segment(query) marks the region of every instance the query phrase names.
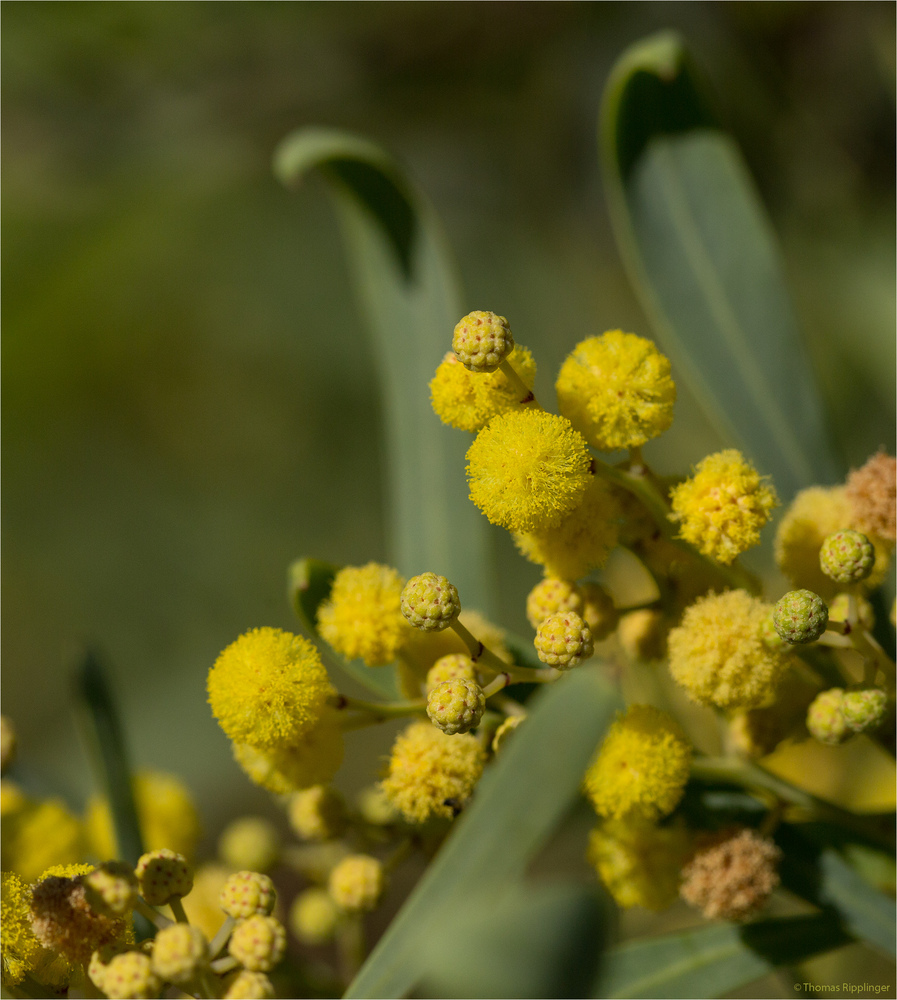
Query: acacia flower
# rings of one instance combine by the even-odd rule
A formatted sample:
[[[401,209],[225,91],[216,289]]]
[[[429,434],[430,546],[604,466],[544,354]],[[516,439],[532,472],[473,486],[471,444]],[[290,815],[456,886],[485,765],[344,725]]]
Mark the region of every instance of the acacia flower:
[[[880,451],[868,460],[860,469],[851,471],[846,484],[846,496],[851,506],[858,528],[867,533],[871,533],[891,542],[897,541],[897,459]]]
[[[727,709],[758,707],[773,694],[787,664],[785,656],[763,640],[763,633],[771,607],[741,589],[700,598],[686,610],[680,625],[669,632],[668,641],[670,671],[674,679],[683,686],[694,701]]]
[[[31,888],[14,872],[3,872],[0,890],[0,954],[2,958],[2,983],[4,987],[16,986],[33,968],[42,948],[32,929],[30,916]]]
[[[371,562],[361,567],[344,567],[335,575],[329,598],[318,607],[317,617],[320,634],[338,652],[350,660],[360,658],[369,666],[381,666],[393,662],[399,649],[408,637],[409,629],[402,616],[399,607],[400,597],[405,581],[396,570],[388,566]]]
[[[353,853],[339,862],[330,874],[328,885],[330,896],[342,911],[358,913],[374,909],[384,891],[385,877],[383,865],[379,860],[369,855]]]
[[[242,636],[223,651],[210,671],[207,683],[210,705],[223,730],[235,742],[272,750],[285,750],[310,731],[320,719],[327,699],[334,691],[316,648],[308,640],[276,628],[255,628]]]
[[[633,705],[612,724],[602,745],[585,776],[584,789],[596,811],[607,819],[641,818],[654,820],[671,812],[679,802],[689,775],[692,750],[683,731],[670,715],[649,705]]]
[[[672,422],[677,389],[670,375],[670,363],[650,340],[615,329],[581,342],[563,363],[556,384],[560,411],[594,447],[607,452],[638,447],[667,430]]]
[[[479,433],[467,453],[467,470],[472,500],[492,522],[516,532],[528,532],[555,526],[582,501],[591,476],[586,443],[565,418],[538,410],[526,409],[507,412],[496,417]]]
[[[774,490],[736,449],[727,449],[708,456],[699,463],[693,477],[671,489],[670,498],[675,518],[680,522],[680,536],[693,545],[702,553],[728,565],[742,552],[758,543],[760,530],[767,522],[778,501]]]
[[[342,915],[339,909],[328,891],[317,886],[305,890],[294,899],[289,911],[288,922],[290,929],[297,938],[304,943],[312,945],[321,945],[331,940]]]
[[[390,802],[412,823],[422,823],[433,815],[451,819],[470,796],[485,764],[485,755],[478,740],[469,734],[448,736],[427,722],[414,722],[396,737],[389,762],[387,776],[382,783],[382,788]]]
[[[581,502],[554,526],[514,535],[516,547],[528,560],[542,565],[546,574],[568,580],[579,580],[594,569],[603,566],[618,540],[620,515],[616,496],[606,482],[593,476],[587,484]]]
[[[453,352],[448,352],[438,367],[429,385],[433,409],[442,422],[458,429],[473,432],[478,431],[496,415],[519,407],[521,403],[519,387],[511,381],[501,369],[488,373],[476,373],[467,369]],[[531,351],[517,344],[507,359],[526,387],[531,391],[535,382],[536,366]]]

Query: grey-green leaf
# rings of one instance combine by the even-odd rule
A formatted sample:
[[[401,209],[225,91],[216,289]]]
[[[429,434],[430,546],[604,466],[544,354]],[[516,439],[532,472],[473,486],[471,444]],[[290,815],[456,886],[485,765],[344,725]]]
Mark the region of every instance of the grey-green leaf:
[[[851,941],[833,914],[769,920],[746,925],[716,924],[688,931],[623,944],[609,951],[592,996],[605,998],[682,998],[719,996],[760,978],[780,966],[796,963]]]
[[[423,941],[441,936],[443,925],[482,893],[502,892],[519,879],[577,798],[585,769],[619,703],[617,694],[598,669],[580,668],[539,694],[531,701],[532,711],[484,775],[469,809],[463,814],[437,856],[367,960],[345,997],[400,997],[410,991],[426,972]]]
[[[602,107],[601,149],[612,220],[624,261],[661,344],[674,363],[674,376],[684,380],[728,443],[742,449],[764,474],[770,474],[784,501],[808,484],[837,481],[842,471],[831,450],[821,400],[788,293],[775,236],[735,142],[714,124],[680,41],[674,33],[664,33],[635,44],[618,60],[607,86]]]
[[[451,343],[452,330],[462,315],[456,272],[434,212],[391,157],[373,143],[337,130],[306,128],[289,135],[275,152],[274,172],[287,186],[295,186],[309,170],[318,169],[329,183],[341,223],[362,311],[372,336],[384,397],[390,489],[389,499],[392,560],[406,577],[431,570],[451,578],[466,606],[492,613],[492,572],[487,539],[487,522],[468,499],[464,471],[468,435],[443,425],[430,408],[428,384]]]

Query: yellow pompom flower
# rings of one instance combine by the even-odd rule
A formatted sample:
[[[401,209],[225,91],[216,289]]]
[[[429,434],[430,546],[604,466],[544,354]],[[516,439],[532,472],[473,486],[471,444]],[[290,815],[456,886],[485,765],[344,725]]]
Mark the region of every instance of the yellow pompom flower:
[[[589,457],[585,440],[576,432],[565,418],[538,410],[522,409],[498,415],[479,433],[467,453],[467,469],[471,499],[492,522],[516,532],[528,532],[553,527],[581,503],[591,478]]]
[[[778,526],[775,542],[775,555],[778,565],[796,588],[811,590],[827,600],[835,594],[839,586],[821,571],[819,559],[821,546],[826,537],[840,530],[860,528],[845,486],[828,487],[814,486],[801,491],[795,496]],[[890,546],[880,538],[869,535],[875,549],[875,561],[871,575],[859,584],[864,589],[870,591],[879,586],[887,571],[890,555]]]
[[[33,801],[21,794],[17,796],[8,796],[4,807],[2,829],[2,852],[6,868],[15,872],[27,882],[34,882],[42,871],[55,864],[71,864],[81,860],[86,853],[85,832],[82,823],[69,810],[60,798]]]
[[[726,709],[758,708],[774,693],[787,664],[786,656],[763,640],[763,631],[771,607],[741,589],[700,598],[686,610],[680,625],[669,632],[668,641],[670,671],[674,679],[685,689],[693,701]]]
[[[276,628],[255,628],[242,636],[223,651],[209,673],[207,684],[212,711],[225,733],[235,742],[271,750],[284,750],[292,746],[318,723],[328,698],[334,691],[316,648],[308,640]]]
[[[580,504],[553,527],[517,534],[513,537],[518,550],[530,561],[542,565],[546,575],[568,580],[578,580],[605,563],[610,552],[617,545],[620,515],[615,494],[603,480],[591,476]]]
[[[7,987],[15,986],[32,970],[43,948],[33,932],[30,918],[31,888],[14,872],[2,872],[2,884],[0,888],[0,955],[2,959],[2,986]]]
[[[589,843],[588,857],[602,881],[619,906],[626,908],[637,906],[656,912],[669,907],[678,897],[681,868],[688,854],[689,839],[686,831],[680,823],[662,827],[637,818],[624,821],[609,820],[591,832]]]
[[[339,908],[347,912],[360,912],[369,911],[375,908],[384,890],[385,884],[385,875],[382,862],[372,856],[363,854],[353,854],[343,859],[331,872],[328,882],[329,893]]]
[[[671,812],[678,804],[689,776],[692,749],[683,731],[671,716],[651,706],[633,705],[613,723],[584,780],[584,789],[597,813],[609,819],[639,818],[655,820]]]
[[[458,429],[475,432],[482,428],[494,416],[517,408],[521,403],[519,387],[512,383],[501,369],[488,373],[476,373],[467,369],[453,352],[447,352],[429,385],[433,409],[442,422]],[[536,373],[536,366],[531,351],[517,344],[507,359],[528,389],[532,390]]]
[[[452,818],[470,796],[485,764],[485,754],[476,738],[467,734],[448,736],[427,722],[413,722],[396,738],[388,766],[387,776],[382,783],[383,790],[390,802],[412,823],[423,823],[432,816]]]
[[[330,781],[341,765],[344,754],[344,739],[337,712],[330,710],[323,714],[318,724],[288,747],[262,750],[246,744],[233,743],[234,758],[251,780],[275,794],[286,794]]]
[[[164,772],[147,770],[136,773],[133,780],[134,798],[145,848],[151,850],[167,847],[191,859],[202,834],[198,810],[187,787],[177,776]],[[91,796],[85,814],[85,825],[91,849],[97,857],[115,858],[119,853],[115,845],[114,832],[108,800],[100,796]]]
[[[594,447],[607,452],[638,447],[667,430],[672,422],[677,389],[670,375],[670,363],[650,340],[615,329],[581,342],[563,363],[556,384],[560,411]]]
[[[759,543],[760,529],[766,524],[778,503],[775,491],[743,456],[736,449],[727,449],[708,456],[697,465],[695,475],[670,490],[670,497],[675,519],[680,522],[680,536],[693,545],[702,553],[724,564],[730,564],[740,553]]]
[[[395,569],[372,562],[362,567],[345,567],[335,575],[329,598],[320,605],[317,615],[319,633],[335,650],[350,660],[360,658],[370,667],[391,664],[411,631],[400,611],[400,598],[405,581]]]

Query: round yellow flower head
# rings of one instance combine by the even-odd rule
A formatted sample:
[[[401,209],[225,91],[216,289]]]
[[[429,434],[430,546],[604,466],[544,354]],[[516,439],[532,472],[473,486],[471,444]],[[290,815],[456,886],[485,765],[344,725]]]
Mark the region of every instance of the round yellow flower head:
[[[7,801],[8,811],[4,811],[2,829],[2,847],[4,864],[28,882],[32,882],[51,865],[75,863],[85,856],[85,839],[83,825],[69,810],[61,799],[53,798],[35,802],[22,795],[14,797],[15,806]]]
[[[698,600],[686,610],[681,625],[671,630],[668,637],[670,671],[674,679],[685,688],[692,700],[726,709],[758,707],[774,693],[787,664],[786,657],[763,641],[762,631],[769,618],[769,606],[741,589],[713,595]]]
[[[506,745],[508,739],[511,735],[525,719],[525,716],[519,715],[510,715],[497,728],[494,735],[491,746],[493,753],[498,753],[502,746]]]
[[[667,430],[672,422],[677,389],[670,375],[670,361],[647,339],[615,329],[581,342],[562,364],[556,386],[560,410],[595,448],[607,452],[638,447]]]
[[[11,721],[6,715],[0,715],[0,774],[5,774],[15,757],[17,743],[15,730]]]
[[[226,989],[223,995],[224,1000],[272,1000],[276,995],[273,983],[264,973],[250,971],[243,969],[226,981]]]
[[[396,569],[372,562],[362,567],[344,567],[335,575],[329,598],[319,606],[317,614],[318,627],[321,635],[338,653],[351,660],[360,658],[369,666],[383,666],[394,661],[399,650],[408,637],[409,629],[400,611],[400,601],[404,580]]]
[[[166,847],[184,855],[189,859],[193,857],[202,832],[198,810],[188,789],[177,776],[159,771],[145,770],[136,773],[132,782],[135,804],[146,849],[151,850]],[[85,826],[92,850],[98,857],[113,857],[118,853],[108,800],[103,796],[91,796],[85,815]]]
[[[772,841],[749,829],[727,830],[710,836],[682,871],[681,897],[700,910],[707,919],[743,920],[759,911],[779,882],[777,866],[782,854]]]
[[[188,985],[194,978],[209,963],[208,943],[200,930],[184,923],[176,923],[158,931],[155,937],[151,962],[153,970],[160,979],[179,985]]]
[[[245,919],[255,914],[269,915],[273,912],[276,900],[276,892],[272,880],[266,875],[253,871],[241,871],[229,876],[221,890],[219,898],[221,908],[227,915],[236,919]]]
[[[619,906],[626,908],[637,906],[657,912],[669,907],[678,897],[681,868],[688,852],[688,835],[681,823],[662,827],[640,818],[606,821],[590,834],[588,857],[602,881]]]
[[[87,902],[95,911],[108,916],[116,917],[128,914],[135,904],[137,895],[137,880],[132,868],[124,862],[108,861],[82,877]]]
[[[445,681],[433,688],[428,694],[427,714],[433,724],[444,733],[451,735],[468,732],[478,726],[485,710],[485,697],[482,689],[476,682],[460,678],[454,678]]]
[[[35,936],[45,948],[60,953],[75,964],[87,964],[93,951],[106,945],[123,943],[131,933],[129,923],[126,919],[108,917],[93,910],[87,902],[81,876],[91,870],[89,866],[59,866],[45,874],[31,890],[31,923]],[[54,871],[70,871],[71,875],[53,874]]]
[[[328,891],[321,888],[310,888],[299,894],[294,900],[289,911],[288,924],[291,931],[301,942],[311,945],[325,944],[332,939],[341,916],[341,912]]]
[[[515,532],[531,532],[556,526],[581,503],[592,476],[586,443],[565,418],[534,409],[523,409],[500,414],[480,431],[467,453],[470,498],[491,521]]]
[[[466,316],[455,326],[452,343],[453,351],[463,365],[473,373],[487,373],[495,371],[513,350],[514,342],[510,327],[506,318],[488,311],[474,311]]]
[[[330,876],[328,886],[331,897],[341,910],[355,913],[373,910],[379,901],[385,887],[385,877],[382,863],[374,857],[362,854],[355,854],[345,858],[334,868]]]
[[[218,842],[218,854],[222,861],[235,868],[248,869],[255,871],[267,871],[277,863],[280,853],[280,836],[275,826],[266,818],[254,816],[245,816],[230,822],[220,835]]]
[[[603,566],[610,552],[617,543],[620,517],[617,499],[612,489],[602,480],[593,476],[588,483],[581,502],[555,526],[514,535],[514,539],[519,551],[530,561],[542,565],[547,575],[569,580],[580,579],[592,570]]]
[[[365,822],[375,826],[387,826],[397,822],[399,814],[384,792],[380,784],[374,784],[365,787],[358,794],[356,801],[356,806],[361,817]]]
[[[583,596],[581,590],[575,583],[553,577],[546,577],[531,590],[526,600],[526,612],[529,623],[535,629],[547,618],[555,614],[571,611],[582,614],[583,606]]]
[[[539,659],[544,663],[561,670],[569,669],[590,658],[595,650],[589,627],[577,613],[573,611],[550,616],[539,625],[534,643]]]
[[[293,746],[286,749],[260,750],[247,744],[233,743],[234,758],[251,780],[275,794],[286,794],[330,781],[341,765],[344,753],[344,737],[336,710],[328,709],[321,717],[318,724],[296,741]]]
[[[122,998],[122,1000],[141,1000],[158,996],[162,983],[153,971],[150,956],[136,951],[126,951],[113,957],[104,968],[102,978],[102,990],[110,997]]]
[[[428,694],[438,686],[446,681],[458,679],[476,683],[477,678],[476,669],[469,655],[465,653],[455,653],[440,657],[427,672],[426,687]]]
[[[2,958],[2,985],[6,987],[15,986],[32,970],[38,959],[42,947],[32,929],[30,913],[31,897],[31,888],[25,884],[19,876],[12,872],[3,872],[0,887],[0,954]]]
[[[870,458],[862,468],[851,471],[846,484],[846,495],[854,514],[859,529],[894,543],[897,539],[897,458],[880,452]]]
[[[187,896],[191,891],[193,884],[193,874],[192,869],[183,856],[165,848],[143,854],[138,862],[135,871],[141,894],[146,902],[153,906],[166,905],[172,898]]]
[[[401,593],[401,613],[413,628],[426,632],[441,631],[449,627],[459,616],[461,607],[457,590],[446,577],[429,571],[409,579]]]
[[[247,743],[258,748],[281,749],[291,747],[319,721],[327,699],[334,691],[316,648],[307,640],[279,629],[264,627],[247,632],[223,651],[208,675],[209,703],[223,730],[236,743]]]
[[[410,823],[423,823],[433,815],[451,819],[468,799],[481,775],[485,762],[485,755],[478,740],[470,735],[447,736],[429,723],[421,721],[412,723],[396,738],[382,787],[387,797]]]
[[[689,776],[692,749],[683,731],[671,716],[651,706],[633,705],[613,723],[600,749],[585,776],[584,789],[597,813],[612,820],[638,817],[653,821],[671,812],[679,802]]]
[[[336,838],[342,835],[346,825],[345,805],[342,796],[330,785],[319,784],[305,790],[294,793],[290,798],[287,808],[288,821],[293,832],[302,840],[315,841],[322,841]]]
[[[662,612],[653,608],[640,608],[620,616],[617,631],[617,637],[624,652],[630,660],[648,662],[663,658],[666,650],[667,630],[667,623]]]
[[[248,970],[254,972],[269,972],[279,963],[283,956],[286,946],[286,933],[282,924],[274,917],[257,914],[239,922],[228,943],[228,950],[231,956],[236,959]]]
[[[457,429],[474,432],[479,430],[496,415],[519,407],[522,402],[519,387],[510,381],[504,371],[499,369],[489,373],[474,373],[467,369],[453,352],[445,355],[429,385],[433,409],[442,422]],[[517,345],[507,359],[530,392],[535,382],[536,364],[528,348]]]
[[[844,486],[832,487],[811,487],[797,493],[778,526],[775,542],[775,555],[778,565],[796,588],[805,588],[818,594],[828,601],[840,588],[820,568],[820,550],[826,537],[843,529],[860,527]],[[879,538],[870,536],[875,549],[875,560],[871,575],[861,583],[865,590],[874,590],[884,579],[890,558],[889,546]]]
[[[593,640],[597,642],[606,639],[618,625],[619,615],[611,595],[605,588],[596,583],[586,582],[580,587],[583,597],[583,609],[581,613],[592,633]]]
[[[760,529],[766,524],[778,503],[775,491],[735,449],[728,449],[708,456],[699,463],[694,476],[670,490],[670,500],[675,517],[680,523],[680,536],[693,545],[702,553],[724,564],[730,564],[740,553],[759,543]]]

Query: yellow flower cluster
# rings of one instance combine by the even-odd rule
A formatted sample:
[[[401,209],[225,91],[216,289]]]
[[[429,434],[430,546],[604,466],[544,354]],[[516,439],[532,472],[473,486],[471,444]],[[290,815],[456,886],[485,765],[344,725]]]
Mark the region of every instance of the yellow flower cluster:
[[[681,625],[671,630],[668,639],[670,671],[674,679],[683,686],[694,701],[727,709],[750,708],[759,706],[774,693],[787,664],[786,656],[763,641],[763,630],[769,617],[770,607],[741,589],[699,599],[685,611]]]
[[[397,737],[389,760],[387,777],[382,781],[382,788],[390,802],[412,823],[423,823],[433,815],[451,819],[469,798],[485,764],[485,755],[478,740],[470,735],[448,736],[427,722],[413,722]]]
[[[584,780],[585,792],[599,815],[613,819],[639,818],[654,820],[671,812],[679,802],[689,775],[692,749],[684,733],[674,719],[666,713],[647,705],[633,705],[613,723]]]
[[[708,456],[700,462],[693,477],[674,487],[669,494],[675,517],[680,523],[680,535],[704,554],[728,565],[742,552],[758,543],[760,530],[767,522],[778,501],[775,492],[736,449],[728,449]]]
[[[591,478],[590,459],[585,441],[563,417],[530,408],[502,414],[496,417],[480,432],[467,453],[470,498],[492,522],[515,532],[541,531],[556,526],[581,503]]]
[[[563,363],[556,385],[560,411],[595,448],[606,452],[638,447],[667,430],[672,423],[676,389],[670,374],[671,367],[668,359],[659,353],[651,341],[633,334],[615,330],[583,341]]]
[[[519,387],[513,384],[501,369],[486,374],[469,371],[453,352],[448,352],[438,367],[429,387],[433,409],[442,422],[457,429],[474,432],[479,430],[496,415],[515,409],[521,404]],[[535,381],[536,367],[531,351],[517,344],[507,359],[528,389],[532,390]]]
[[[335,650],[350,660],[360,658],[369,666],[383,666],[394,661],[399,650],[411,631],[400,612],[400,598],[405,582],[401,575],[391,567],[372,562],[362,567],[344,567],[335,575],[329,598],[318,607],[317,617],[320,634]]]

